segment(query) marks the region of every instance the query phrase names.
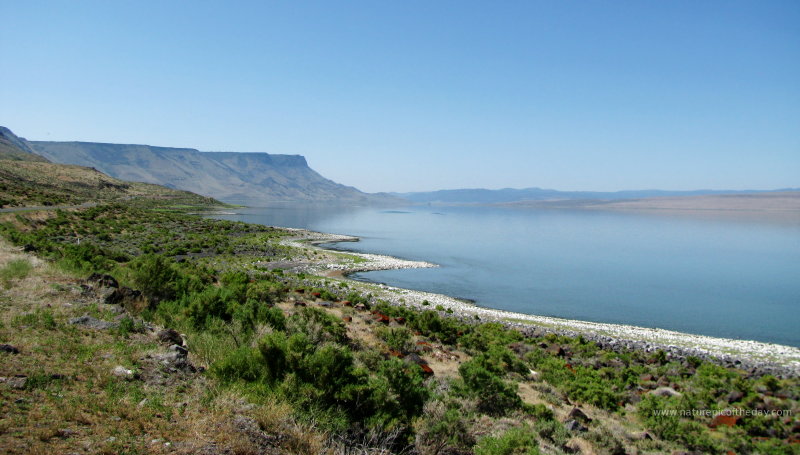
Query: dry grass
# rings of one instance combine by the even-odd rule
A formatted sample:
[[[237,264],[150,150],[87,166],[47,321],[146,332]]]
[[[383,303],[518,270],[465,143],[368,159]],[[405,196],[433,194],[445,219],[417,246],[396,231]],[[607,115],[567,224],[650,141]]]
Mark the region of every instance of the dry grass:
[[[200,374],[175,375],[162,382],[148,382],[146,355],[165,350],[156,341],[153,332],[132,334],[128,338],[111,331],[97,331],[68,324],[68,318],[87,314],[110,321],[117,317],[108,307],[82,294],[79,280],[52,267],[47,263],[17,250],[4,241],[0,241],[0,269],[13,261],[26,260],[33,266],[26,277],[13,280],[9,289],[0,289],[0,343],[11,344],[20,350],[20,354],[0,353],[0,377],[25,376],[24,388],[13,388],[5,383],[0,384],[0,454],[94,453],[99,454],[176,453],[217,453],[246,454],[269,453],[271,440],[283,447],[281,453],[323,453],[327,436],[293,420],[286,405],[254,407],[232,390],[221,394],[213,381]],[[235,416],[257,415],[264,434],[255,435],[237,426]],[[141,373],[141,379],[116,378],[111,372],[117,364]],[[279,435],[271,438],[263,436],[270,431]]]

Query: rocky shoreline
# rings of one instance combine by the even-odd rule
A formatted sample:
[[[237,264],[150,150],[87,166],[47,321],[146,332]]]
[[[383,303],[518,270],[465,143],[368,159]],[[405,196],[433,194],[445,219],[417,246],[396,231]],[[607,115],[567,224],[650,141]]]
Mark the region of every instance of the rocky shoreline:
[[[729,367],[741,369],[757,376],[769,374],[779,377],[800,377],[800,348],[754,341],[720,338],[690,334],[662,329],[574,320],[524,314],[482,307],[445,295],[399,288],[377,283],[368,283],[347,279],[373,294],[374,299],[382,299],[394,305],[401,305],[423,310],[442,308],[439,312],[444,316],[455,317],[465,321],[476,321],[476,315],[482,322],[495,321],[517,329],[528,336],[539,336],[550,333],[574,337],[580,336],[597,343],[602,348],[617,351],[639,350],[647,352],[664,351],[668,358],[681,359],[693,356]],[[348,274],[367,271],[412,268],[439,267],[428,262],[412,261],[375,254],[348,252],[346,254],[360,260],[327,261],[303,266],[306,272],[345,279]],[[358,241],[358,237],[321,233],[300,229],[287,229],[296,234],[284,243],[290,246],[314,248],[333,253],[342,252],[318,246],[322,244]],[[339,273],[326,273],[334,270]]]

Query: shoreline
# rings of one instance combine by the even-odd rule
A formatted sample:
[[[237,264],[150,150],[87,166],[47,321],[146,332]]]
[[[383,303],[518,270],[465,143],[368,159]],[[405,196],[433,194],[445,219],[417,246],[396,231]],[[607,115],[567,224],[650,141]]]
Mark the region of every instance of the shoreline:
[[[755,374],[772,374],[778,376],[800,376],[800,348],[751,340],[728,339],[680,332],[665,329],[567,319],[534,315],[484,307],[447,295],[401,288],[349,278],[349,274],[371,271],[416,268],[431,268],[440,266],[428,262],[407,260],[385,255],[336,250],[319,246],[323,244],[360,241],[358,237],[324,233],[295,228],[280,228],[298,234],[281,243],[290,246],[316,249],[332,254],[360,258],[356,260],[326,261],[296,265],[307,273],[318,274],[328,279],[338,279],[353,283],[373,294],[375,299],[383,299],[394,305],[401,305],[420,310],[434,310],[439,305],[446,310],[438,313],[467,321],[498,322],[517,329],[529,337],[551,333],[573,337],[581,336],[611,350],[642,350],[646,352],[665,351],[668,357],[683,359],[689,356],[715,361],[724,366],[748,370]],[[427,300],[429,305],[422,305]]]

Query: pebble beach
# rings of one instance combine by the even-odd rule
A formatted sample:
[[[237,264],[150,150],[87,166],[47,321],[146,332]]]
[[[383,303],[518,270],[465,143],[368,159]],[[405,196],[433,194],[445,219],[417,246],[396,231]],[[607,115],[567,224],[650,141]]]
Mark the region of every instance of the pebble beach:
[[[443,313],[465,320],[496,321],[515,328],[529,335],[552,333],[570,336],[580,336],[596,342],[603,348],[617,350],[642,350],[649,351],[664,350],[669,357],[680,358],[692,356],[715,361],[726,366],[735,367],[761,374],[767,373],[779,376],[800,376],[800,349],[794,347],[748,340],[720,338],[678,332],[664,329],[566,319],[517,313],[484,307],[445,295],[399,288],[377,283],[370,283],[348,279],[347,275],[353,273],[380,270],[439,267],[432,263],[407,260],[383,255],[352,252],[348,251],[342,260],[326,260],[301,266],[303,271],[336,279],[345,279],[371,293],[377,299],[382,299],[396,305],[403,305],[419,309],[443,308]],[[322,233],[299,229],[287,229],[294,234],[283,243],[288,246],[311,248],[331,253],[342,253],[319,245],[341,242],[356,242],[359,238],[343,235]]]

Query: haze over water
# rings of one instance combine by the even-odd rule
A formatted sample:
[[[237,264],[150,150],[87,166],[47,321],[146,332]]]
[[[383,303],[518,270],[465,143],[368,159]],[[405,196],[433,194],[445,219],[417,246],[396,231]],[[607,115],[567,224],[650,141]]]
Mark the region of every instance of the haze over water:
[[[359,236],[361,242],[336,244],[336,248],[389,255],[439,264],[440,268],[380,271],[357,274],[353,277],[468,299],[482,306],[530,314],[667,329],[719,337],[749,339],[800,347],[800,279],[800,224],[752,219],[720,219],[605,211],[529,210],[481,207],[414,207],[395,210],[314,206],[281,207],[240,209],[236,215],[222,215],[217,218]]]

